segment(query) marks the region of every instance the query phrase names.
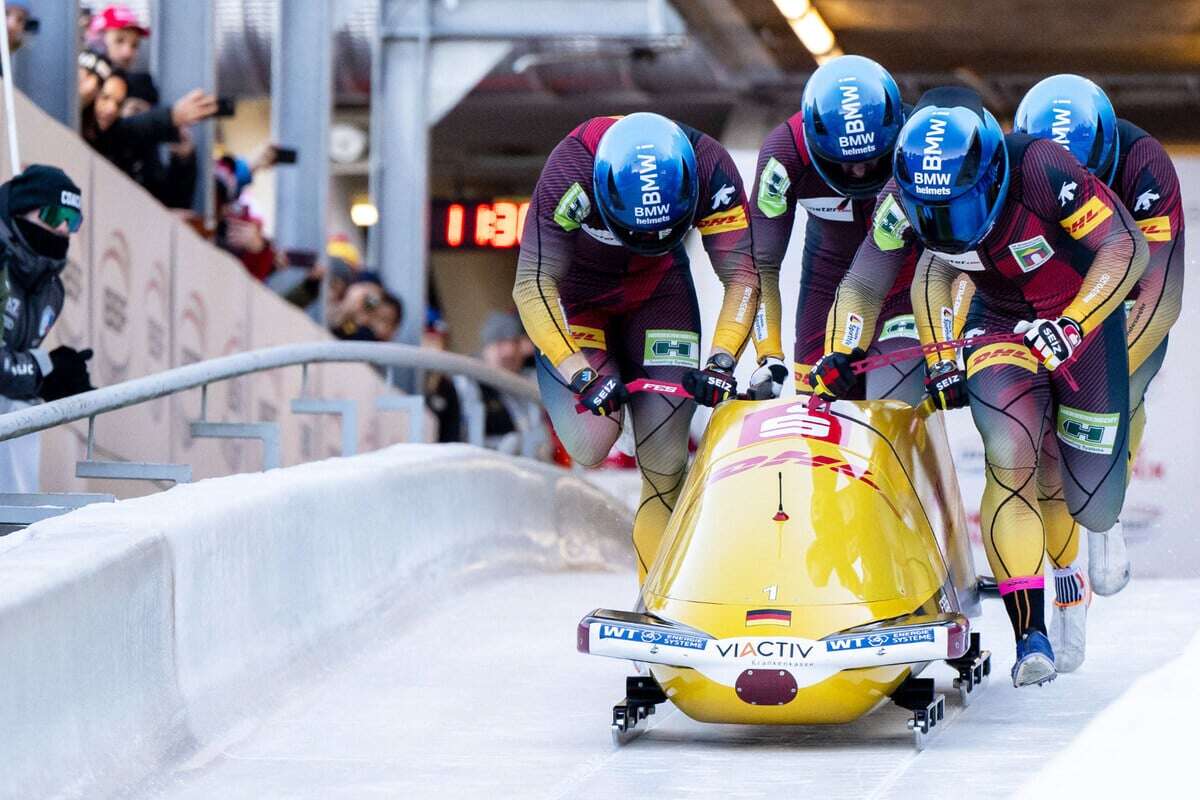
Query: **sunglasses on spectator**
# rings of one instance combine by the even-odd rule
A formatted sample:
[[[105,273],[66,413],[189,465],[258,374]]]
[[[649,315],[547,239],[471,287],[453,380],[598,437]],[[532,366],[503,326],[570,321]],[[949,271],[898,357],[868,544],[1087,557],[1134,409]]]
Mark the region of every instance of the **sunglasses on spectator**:
[[[39,217],[41,221],[51,228],[56,229],[66,222],[70,233],[77,233],[82,223],[82,215],[79,210],[71,207],[56,204],[42,207],[39,212]]]

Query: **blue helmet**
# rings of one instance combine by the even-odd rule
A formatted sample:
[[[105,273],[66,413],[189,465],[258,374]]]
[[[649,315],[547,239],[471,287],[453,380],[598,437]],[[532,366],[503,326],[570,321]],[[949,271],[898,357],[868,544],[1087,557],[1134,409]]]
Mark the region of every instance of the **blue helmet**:
[[[1119,147],[1116,115],[1110,100],[1099,86],[1084,77],[1071,74],[1060,74],[1045,78],[1028,91],[1018,107],[1013,123],[1014,131],[1052,140],[1067,149],[1088,171],[1110,184],[1116,175]]]
[[[894,167],[902,208],[916,234],[927,247],[942,252],[955,254],[974,249],[991,228],[1004,203],[1009,183],[1009,167],[1004,135],[993,115],[984,109],[979,95],[968,89],[945,87],[927,92],[901,132],[895,152]]]
[[[879,64],[862,56],[846,55],[827,62],[815,71],[806,84],[802,99],[803,133],[805,143],[815,168],[825,182],[841,195],[854,198],[873,198],[892,175],[891,156],[904,120],[904,110],[898,86],[890,74]]]
[[[593,179],[597,210],[610,232],[625,246],[642,255],[662,255],[678,245],[691,227],[698,203],[699,185],[694,149],[686,134],[676,123],[658,114],[642,112],[623,117],[610,127],[600,139],[594,159]]]

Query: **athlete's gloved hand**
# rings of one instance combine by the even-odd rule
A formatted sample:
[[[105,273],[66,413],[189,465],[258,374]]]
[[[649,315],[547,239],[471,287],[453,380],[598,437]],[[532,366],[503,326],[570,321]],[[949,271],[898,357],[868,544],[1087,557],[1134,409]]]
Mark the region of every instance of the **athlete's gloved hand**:
[[[853,363],[862,359],[867,354],[860,348],[856,348],[851,354],[832,352],[820,357],[804,380],[814,392],[824,399],[832,400],[849,395],[853,391],[859,380],[859,376],[852,369]]]
[[[737,398],[737,385],[732,373],[734,366],[734,359],[727,354],[722,353],[711,356],[703,370],[692,370],[684,374],[682,384],[699,404],[712,407],[732,398]]]
[[[762,359],[759,366],[751,375],[748,393],[749,398],[753,400],[764,400],[777,398],[781,395],[783,387],[790,374],[790,369],[781,359],[771,356]]]
[[[609,416],[615,413],[629,400],[629,394],[623,382],[617,376],[599,373],[590,367],[585,367],[575,373],[570,383],[570,388],[579,398],[581,405],[596,416]]]
[[[1052,371],[1069,359],[1074,350],[1082,341],[1082,331],[1078,323],[1068,317],[1060,317],[1056,320],[1039,319],[1019,322],[1014,329],[1015,333],[1023,334],[1025,344],[1048,371]]]
[[[929,368],[925,381],[925,387],[936,407],[942,410],[949,410],[967,406],[969,401],[966,376],[954,361],[940,361]]]
[[[91,349],[78,350],[65,346],[60,346],[51,351],[49,355],[53,367],[50,373],[46,375],[38,393],[43,400],[52,401],[94,389],[90,381],[87,363],[94,353]]]

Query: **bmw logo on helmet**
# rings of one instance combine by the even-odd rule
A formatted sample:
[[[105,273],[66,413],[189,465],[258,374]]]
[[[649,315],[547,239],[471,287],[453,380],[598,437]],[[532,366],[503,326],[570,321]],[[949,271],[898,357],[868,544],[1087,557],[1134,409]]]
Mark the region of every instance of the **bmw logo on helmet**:
[[[987,234],[1003,206],[1009,182],[1008,156],[1003,132],[992,114],[984,109],[978,94],[968,89],[947,87],[928,91],[901,131],[894,158],[894,170],[902,209],[914,231],[926,247],[946,254],[960,254],[973,249]]]
[[[694,149],[686,134],[677,124],[661,115],[643,112],[624,117],[611,126],[600,139],[594,160],[593,179],[597,210],[610,232],[624,245],[640,255],[664,255],[679,245],[691,227],[698,203],[699,187]]]
[[[1119,139],[1116,114],[1110,100],[1101,88],[1087,78],[1071,74],[1060,74],[1045,78],[1030,89],[1020,103],[1014,118],[1013,131],[1041,138],[1048,138],[1067,149],[1090,172],[1110,184],[1115,178],[1119,153]]]
[[[862,56],[848,55],[831,60],[817,69],[806,84],[802,100],[803,136],[814,167],[829,186],[844,196],[859,198],[873,198],[892,175],[891,155],[904,121],[904,110],[898,86],[890,74],[879,64]]]

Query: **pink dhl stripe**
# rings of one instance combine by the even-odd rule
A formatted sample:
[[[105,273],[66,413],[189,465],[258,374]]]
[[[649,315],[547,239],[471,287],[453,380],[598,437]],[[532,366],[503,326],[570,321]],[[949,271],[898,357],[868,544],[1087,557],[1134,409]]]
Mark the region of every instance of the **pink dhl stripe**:
[[[1030,589],[1044,589],[1044,580],[1043,576],[1038,575],[1034,576],[1016,577],[1005,580],[999,582],[999,590],[1001,597],[1013,592]]]

